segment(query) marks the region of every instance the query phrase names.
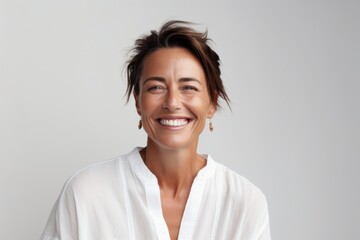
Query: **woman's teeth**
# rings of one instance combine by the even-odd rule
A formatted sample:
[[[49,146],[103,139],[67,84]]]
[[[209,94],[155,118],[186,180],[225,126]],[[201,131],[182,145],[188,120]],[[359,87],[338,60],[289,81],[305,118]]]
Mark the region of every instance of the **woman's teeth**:
[[[189,121],[186,119],[169,120],[165,119],[160,119],[159,123],[165,126],[174,126],[174,127],[178,126],[182,126],[186,125]]]

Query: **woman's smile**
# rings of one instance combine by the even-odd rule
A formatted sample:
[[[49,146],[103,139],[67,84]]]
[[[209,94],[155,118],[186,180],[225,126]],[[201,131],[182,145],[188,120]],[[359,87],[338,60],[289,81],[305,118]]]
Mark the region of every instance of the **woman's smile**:
[[[190,119],[186,118],[180,118],[172,119],[160,118],[156,120],[163,126],[170,127],[182,127],[186,125],[190,122]]]

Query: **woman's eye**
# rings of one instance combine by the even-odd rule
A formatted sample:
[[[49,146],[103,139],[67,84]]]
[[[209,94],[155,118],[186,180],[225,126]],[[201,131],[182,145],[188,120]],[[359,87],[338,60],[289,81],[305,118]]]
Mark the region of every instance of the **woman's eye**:
[[[160,86],[151,86],[146,90],[150,91],[154,91],[160,90],[164,89]]]
[[[198,89],[196,87],[189,85],[186,86],[185,87],[184,85],[183,90],[189,90],[198,91]]]

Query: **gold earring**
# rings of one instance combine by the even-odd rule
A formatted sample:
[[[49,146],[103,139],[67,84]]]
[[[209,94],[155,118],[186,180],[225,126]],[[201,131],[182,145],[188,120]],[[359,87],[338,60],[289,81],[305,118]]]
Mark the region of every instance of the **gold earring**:
[[[214,129],[212,122],[212,120],[210,117],[209,122],[209,129],[212,133]]]
[[[141,129],[142,127],[142,120],[140,118],[138,125],[138,129]]]

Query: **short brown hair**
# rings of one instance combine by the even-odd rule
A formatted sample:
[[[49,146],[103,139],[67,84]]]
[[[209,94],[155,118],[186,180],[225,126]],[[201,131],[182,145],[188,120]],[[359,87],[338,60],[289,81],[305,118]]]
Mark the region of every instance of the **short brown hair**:
[[[208,91],[211,101],[216,108],[220,107],[218,100],[218,95],[229,105],[230,100],[225,90],[220,74],[220,59],[216,52],[212,50],[208,43],[210,40],[207,35],[207,31],[203,32],[199,32],[188,26],[192,24],[192,23],[184,21],[169,21],[162,25],[159,32],[152,30],[149,35],[143,36],[135,41],[135,45],[129,53],[133,53],[127,63],[127,88],[126,93],[128,102],[133,91],[135,95],[138,95],[140,90],[139,83],[144,60],[149,54],[161,48],[180,47],[187,49],[196,57],[201,64],[205,74]]]

